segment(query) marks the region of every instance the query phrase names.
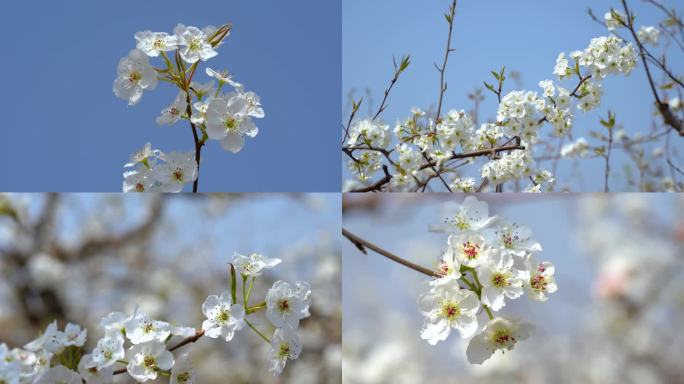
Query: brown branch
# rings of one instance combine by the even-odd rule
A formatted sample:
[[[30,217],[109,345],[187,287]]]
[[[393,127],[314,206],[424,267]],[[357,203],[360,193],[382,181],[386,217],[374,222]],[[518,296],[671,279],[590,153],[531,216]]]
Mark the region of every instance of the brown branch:
[[[413,263],[393,254],[374,244],[353,234],[342,227],[342,235],[355,245],[362,253],[367,254],[366,248],[371,250],[395,262],[428,276],[437,278],[441,276],[434,271],[431,270]]]

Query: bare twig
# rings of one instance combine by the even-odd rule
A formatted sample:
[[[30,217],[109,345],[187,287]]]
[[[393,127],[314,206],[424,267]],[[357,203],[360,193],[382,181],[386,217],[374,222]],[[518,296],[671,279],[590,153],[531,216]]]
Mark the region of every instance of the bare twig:
[[[440,121],[440,116],[443,103],[443,97],[447,87],[444,77],[449,55],[453,50],[451,47],[451,43],[453,27],[455,12],[457,4],[457,0],[453,0],[453,1],[449,9],[449,13],[445,14],[445,18],[447,21],[449,26],[448,31],[448,35],[444,57],[442,64],[440,67],[435,66],[440,74],[440,84],[439,97],[435,121],[438,122]]]

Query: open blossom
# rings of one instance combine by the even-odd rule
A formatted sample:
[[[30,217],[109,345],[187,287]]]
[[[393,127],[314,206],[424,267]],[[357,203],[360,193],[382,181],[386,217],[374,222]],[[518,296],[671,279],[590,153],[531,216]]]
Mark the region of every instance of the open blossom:
[[[457,330],[464,339],[471,336],[477,331],[478,325],[476,314],[480,307],[480,303],[475,293],[471,291],[460,289],[457,284],[435,286],[426,293],[420,296],[418,302],[421,313],[425,316],[424,324],[421,333],[421,338],[426,340],[430,345],[435,345],[440,341],[446,340],[453,328]]]
[[[287,282],[281,281],[276,281],[267,293],[266,300],[267,305],[266,316],[269,321],[276,327],[284,327],[288,326],[295,330],[298,327],[300,319],[310,316],[309,309],[311,302],[310,294],[311,294],[310,284],[302,281],[298,281],[293,285]]]
[[[569,62],[565,54],[566,53],[561,52],[558,56],[556,60],[556,64],[553,71],[553,74],[558,76],[559,80],[569,76],[572,73],[569,64]]]
[[[380,148],[384,148],[388,145],[391,138],[388,132],[389,126],[379,121],[370,119],[364,119],[356,122],[350,127],[349,134],[349,138],[347,143],[349,146],[364,145]]]
[[[139,32],[134,35],[137,42],[137,48],[150,57],[157,57],[161,52],[172,51],[178,47],[177,37],[163,32],[152,32],[148,30]]]
[[[207,133],[210,139],[221,140],[221,145],[224,149],[233,153],[239,152],[244,147],[244,136],[255,137],[258,133],[258,129],[251,120],[247,112],[248,105],[248,100],[244,97],[237,94],[229,98],[218,97],[212,100],[207,109],[206,118]]]
[[[77,373],[61,365],[57,365],[46,370],[35,382],[35,384],[82,384],[82,380],[81,376]]]
[[[192,364],[187,353],[184,353],[177,359],[171,371],[170,384],[191,384],[195,382],[195,378],[194,369]]]
[[[587,157],[589,153],[589,146],[586,140],[582,136],[574,142],[566,144],[562,147],[560,153],[562,157],[575,158],[579,157],[580,158]]]
[[[124,337],[120,330],[113,330],[115,329],[106,331],[104,337],[98,341],[96,348],[92,351],[92,361],[99,370],[111,366],[124,357],[125,353],[124,348]]]
[[[236,82],[232,79],[232,75],[226,70],[220,72],[208,67],[205,70],[207,75],[216,79],[221,83],[226,83],[233,87],[237,88],[242,86],[241,84]]]
[[[484,235],[488,243],[499,248],[505,253],[521,257],[531,252],[541,252],[542,248],[540,243],[531,238],[532,232],[529,227],[517,223],[500,220],[497,226],[486,230]]]
[[[190,183],[195,181],[198,173],[197,164],[194,157],[194,153],[190,152],[184,153],[171,152],[163,155],[163,159],[167,162],[153,167],[154,178],[162,184],[162,192],[180,192],[186,183]]]
[[[63,344],[66,346],[76,346],[80,347],[83,346],[86,340],[87,330],[85,329],[81,330],[80,326],[76,324],[69,323],[65,326]]]
[[[127,371],[136,381],[143,382],[156,379],[159,370],[166,371],[171,369],[174,364],[174,359],[172,353],[167,350],[164,343],[156,341],[150,341],[143,343],[134,345],[126,352],[126,359],[128,360]]]
[[[659,38],[660,31],[657,27],[651,26],[641,26],[637,33],[640,41],[644,44],[651,44],[657,47]]]
[[[180,24],[174,29],[174,33],[177,38],[180,49],[180,54],[184,61],[190,63],[194,63],[200,60],[205,61],[217,55],[218,54],[213,48],[211,44],[208,40],[208,36],[201,30],[195,27]]]
[[[548,294],[556,292],[558,288],[554,276],[555,268],[553,264],[548,261],[537,263],[533,256],[534,255],[529,255],[525,262],[529,277],[525,284],[525,289],[530,299],[537,301],[544,301],[548,300]]]
[[[54,321],[48,325],[48,326],[44,332],[40,337],[24,346],[26,350],[35,352],[42,349],[52,353],[60,353],[65,347],[64,340],[64,333],[58,330],[57,323],[58,322]]]
[[[604,13],[604,21],[608,30],[613,31],[614,29],[622,27],[626,20],[626,16],[622,13],[616,10],[611,9],[611,11]]]
[[[523,286],[526,276],[525,272],[514,268],[514,261],[511,254],[499,252],[490,256],[489,260],[480,267],[477,272],[480,281],[482,285],[481,299],[483,304],[495,311],[499,310],[505,306],[505,297],[512,299],[520,297],[523,293]]]
[[[274,376],[281,373],[286,365],[288,360],[296,360],[301,352],[302,346],[296,334],[292,329],[287,327],[276,329],[271,340],[271,349],[266,356],[269,363],[269,372],[273,372]]]
[[[265,269],[274,267],[282,262],[282,260],[277,258],[268,258],[258,253],[252,253],[248,255],[242,255],[235,252],[232,263],[241,275],[250,276],[259,276],[262,272]]]
[[[114,366],[113,365],[99,369],[91,354],[87,354],[82,356],[77,368],[79,373],[88,384],[107,384],[112,383],[113,379]]]
[[[161,342],[165,342],[167,338],[171,333],[169,323],[151,319],[146,315],[137,307],[136,308],[131,318],[126,321],[124,325],[127,338],[134,344],[138,344],[154,340]]]
[[[458,233],[468,231],[472,231],[477,232],[482,230],[490,225],[495,221],[496,217],[490,217],[488,205],[485,201],[481,201],[473,196],[467,196],[461,205],[451,202],[444,204],[443,213],[442,215],[444,224],[440,226],[431,226],[430,230],[435,232]]]
[[[460,263],[455,254],[453,247],[449,246],[444,252],[438,268],[439,277],[429,283],[432,285],[439,285],[451,283],[461,278]]]
[[[202,305],[202,312],[208,318],[202,324],[202,329],[204,330],[207,337],[214,338],[223,337],[227,341],[232,340],[235,331],[243,328],[245,324],[244,320],[245,312],[245,308],[241,305],[232,303],[230,292],[223,292],[220,296],[214,295],[209,295]]]
[[[187,97],[185,91],[180,91],[173,103],[169,106],[161,111],[161,115],[155,119],[158,125],[171,125],[176,123],[183,117],[186,112],[187,104]]]
[[[515,320],[497,317],[487,323],[481,333],[471,339],[466,350],[468,361],[472,364],[481,364],[485,361],[490,358],[492,354],[499,350],[504,351],[511,350],[515,347],[516,343],[529,337],[533,329],[532,324],[522,323]]]
[[[485,238],[477,232],[465,232],[463,233],[450,235],[448,239],[448,244],[452,249],[455,256],[459,263],[468,267],[475,268],[487,261],[488,255],[490,250],[486,243]]]
[[[117,67],[117,72],[118,76],[114,82],[113,90],[116,96],[128,101],[128,105],[136,105],[140,100],[144,90],[153,90],[157,85],[158,81],[156,72],[152,66],[150,66],[148,56],[139,49],[132,49],[127,57],[121,59]]]

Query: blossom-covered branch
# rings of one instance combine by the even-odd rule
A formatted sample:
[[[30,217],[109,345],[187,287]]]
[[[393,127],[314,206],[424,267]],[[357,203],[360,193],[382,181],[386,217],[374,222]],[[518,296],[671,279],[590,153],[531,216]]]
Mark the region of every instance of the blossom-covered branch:
[[[432,345],[447,339],[452,329],[456,329],[463,338],[470,339],[466,352],[468,360],[473,364],[481,364],[497,351],[511,350],[520,341],[528,337],[533,328],[531,324],[504,317],[495,317],[493,312],[499,312],[506,304],[506,299],[512,300],[521,297],[525,292],[533,301],[546,301],[551,293],[557,290],[553,264],[549,262],[537,262],[536,257],[542,250],[541,244],[533,239],[529,228],[496,216],[489,216],[488,204],[469,195],[462,204],[445,204],[442,223],[430,227],[431,231],[449,234],[446,248],[434,271],[417,265],[391,253],[344,229],[342,233],[364,254],[369,249],[393,261],[430,277],[428,292],[418,298],[419,309],[425,318],[420,336]],[[478,315],[485,312],[488,320],[484,326],[479,325]]]
[[[144,31],[134,34],[138,45],[125,57],[120,60],[113,89],[116,96],[128,101],[129,105],[136,105],[142,97],[143,91],[155,89],[159,80],[177,86],[179,92],[174,101],[161,111],[161,115],[155,121],[160,125],[172,125],[183,119],[189,122],[195,149],[190,152],[178,152],[165,153],[157,149],[153,149],[149,143],[131,155],[129,163],[125,164],[123,192],[145,192],[149,191],[180,192],[187,183],[193,182],[192,192],[198,191],[202,148],[209,139],[220,141],[221,146],[229,152],[236,153],[243,149],[245,137],[255,137],[259,131],[250,118],[264,118],[259,98],[254,92],[246,92],[243,85],[234,81],[228,71],[219,71],[206,67],[205,74],[218,81],[218,86],[214,87],[214,81],[200,83],[193,81],[200,63],[219,55],[216,50],[230,33],[233,25],[227,24],[220,27],[208,26],[202,29],[196,27],[179,24],[172,33]],[[160,68],[151,66],[149,58],[162,57],[164,66]],[[227,83],[233,89],[230,93],[220,92]],[[167,52],[173,52],[172,59]]]

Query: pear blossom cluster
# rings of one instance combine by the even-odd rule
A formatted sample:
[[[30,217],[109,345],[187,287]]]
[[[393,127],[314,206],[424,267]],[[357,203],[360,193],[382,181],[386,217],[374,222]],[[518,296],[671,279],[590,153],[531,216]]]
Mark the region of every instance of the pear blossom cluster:
[[[554,265],[548,261],[538,262],[537,257],[542,250],[540,243],[533,239],[530,228],[498,216],[490,216],[487,203],[469,195],[461,204],[450,203],[444,206],[443,223],[429,227],[431,231],[448,233],[447,245],[436,270],[436,277],[429,282],[429,290],[418,297],[418,304],[421,314],[425,317],[420,336],[432,346],[447,339],[454,329],[463,338],[469,340],[466,352],[468,361],[473,364],[481,364],[498,351],[506,352],[512,350],[518,342],[529,337],[534,326],[521,320],[498,315],[508,301],[517,299],[526,294],[530,300],[542,302],[548,300],[549,295],[557,291]],[[482,323],[480,319],[485,313],[489,320]]]
[[[164,32],[141,31],[135,34],[136,47],[119,62],[113,88],[114,94],[132,106],[139,103],[145,91],[155,90],[160,80],[179,87],[179,92],[170,104],[162,108],[156,120],[157,124],[171,126],[184,119],[191,124],[195,140],[193,151],[169,155],[171,163],[157,172],[153,172],[153,167],[138,166],[124,172],[124,192],[144,192],[148,191],[181,192],[184,183],[195,182],[198,176],[199,156],[195,154],[209,140],[216,140],[224,150],[237,154],[244,146],[246,137],[253,138],[258,134],[258,129],[253,120],[265,117],[259,97],[253,92],[245,90],[244,86],[236,81],[227,70],[217,70],[207,67],[204,71],[210,80],[203,83],[197,81],[197,69],[200,64],[218,55],[217,49],[230,32],[230,24],[220,27],[208,26],[202,29],[196,27],[179,24],[171,34]],[[157,67],[149,62],[152,57],[162,61],[162,67]],[[184,173],[173,173],[180,168]],[[125,168],[134,167],[128,163]]]
[[[589,112],[599,107],[604,91],[602,81],[609,75],[629,75],[638,62],[634,45],[612,35],[594,38],[585,49],[558,55],[553,72],[557,80],[544,80],[538,83],[541,91],[514,90],[506,93],[491,86],[490,90],[497,94],[500,100],[495,120],[476,126],[470,114],[463,110],[450,110],[437,119],[420,109],[414,107],[409,117],[397,122],[390,137],[389,126],[378,118],[366,118],[354,121],[349,127],[347,141],[343,147],[350,155],[346,165],[354,179],[347,182],[346,189],[351,191],[374,185],[378,180],[379,171],[385,169],[385,176],[391,178],[379,188],[388,191],[416,191],[438,176],[446,181],[454,192],[472,192],[487,186],[499,185],[509,181],[531,181],[525,191],[539,191],[553,188],[556,178],[547,170],[538,168],[534,162],[535,146],[540,140],[543,128],[548,125],[548,135],[552,137],[571,137],[576,111]],[[481,156],[479,183],[458,168],[476,162]],[[494,74],[501,87],[505,81],[504,70]],[[643,33],[657,40],[657,33],[645,28]],[[572,87],[566,87],[561,81],[576,80]]]
[[[181,192],[186,184],[194,182],[198,175],[198,169],[193,152],[177,152],[165,153],[157,149],[152,149],[151,144],[147,143],[144,147],[132,154],[128,163],[123,166],[126,170],[124,173],[123,192]]]
[[[179,325],[150,317],[137,306],[132,313],[112,312],[102,318],[99,324],[99,330],[102,335],[89,354],[84,351],[88,331],[76,324],[68,323],[63,330],[59,330],[57,321],[51,322],[39,337],[20,348],[10,349],[5,343],[0,343],[0,383],[17,384],[31,383],[106,384],[113,382],[115,375],[126,373],[139,383],[163,379],[173,384],[187,384],[196,382],[192,361],[188,352],[175,357],[174,352],[184,345],[201,337],[221,338],[228,342],[233,340],[235,333],[249,327],[269,344],[270,348],[267,356],[268,369],[276,375],[282,372],[288,361],[298,359],[302,347],[296,332],[301,320],[310,316],[311,290],[309,283],[301,281],[291,283],[279,280],[274,283],[261,303],[250,304],[250,296],[254,282],[264,270],[280,264],[281,259],[269,258],[257,253],[243,255],[235,253],[231,265],[231,290],[217,295],[209,295],[200,308],[205,318],[200,328]],[[262,310],[274,329],[270,338],[251,323],[249,317]],[[242,278],[243,296],[238,299],[236,270]]]

